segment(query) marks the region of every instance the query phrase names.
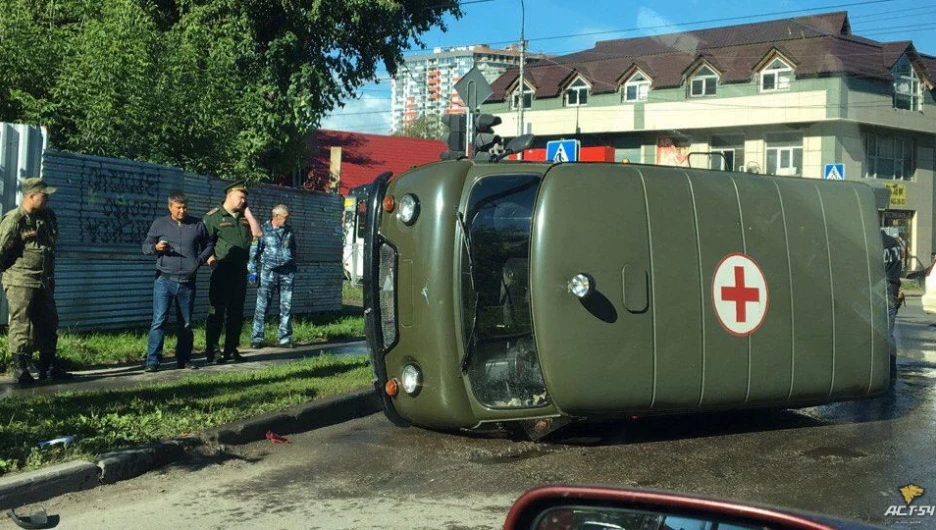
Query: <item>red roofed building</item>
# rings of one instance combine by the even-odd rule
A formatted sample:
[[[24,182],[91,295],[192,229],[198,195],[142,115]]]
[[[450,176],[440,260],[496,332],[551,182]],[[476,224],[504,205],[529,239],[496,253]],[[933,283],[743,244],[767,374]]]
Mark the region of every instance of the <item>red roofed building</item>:
[[[339,192],[343,196],[347,196],[350,189],[372,182],[377,176],[386,171],[391,171],[395,177],[413,167],[440,160],[440,154],[447,150],[447,145],[441,141],[398,136],[392,136],[325,130],[319,130],[314,133],[310,143],[307,165],[301,176],[300,185],[311,190]]]

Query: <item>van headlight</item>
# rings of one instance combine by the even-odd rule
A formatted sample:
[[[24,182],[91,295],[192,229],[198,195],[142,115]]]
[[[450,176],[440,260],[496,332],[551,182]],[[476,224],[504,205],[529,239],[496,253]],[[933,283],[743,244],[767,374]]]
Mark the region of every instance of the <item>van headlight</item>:
[[[412,225],[417,219],[419,212],[419,202],[416,196],[412,194],[406,194],[400,199],[399,204],[398,217],[405,225]]]
[[[419,367],[413,364],[407,364],[403,369],[401,375],[401,382],[403,390],[409,395],[414,397],[418,395],[423,385],[423,376]]]
[[[581,299],[585,298],[593,292],[594,288],[594,281],[592,277],[585,273],[578,273],[569,280],[568,289],[573,295]]]

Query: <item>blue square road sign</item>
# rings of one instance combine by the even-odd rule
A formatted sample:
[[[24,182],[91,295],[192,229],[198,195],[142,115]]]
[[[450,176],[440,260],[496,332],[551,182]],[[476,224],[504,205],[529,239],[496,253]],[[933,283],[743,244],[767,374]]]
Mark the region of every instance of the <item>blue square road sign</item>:
[[[547,143],[546,154],[546,160],[550,162],[575,162],[579,160],[580,140],[559,140],[557,141],[551,141]]]
[[[845,168],[844,163],[835,163],[833,164],[825,164],[824,170],[824,174],[823,178],[827,180],[845,180]]]

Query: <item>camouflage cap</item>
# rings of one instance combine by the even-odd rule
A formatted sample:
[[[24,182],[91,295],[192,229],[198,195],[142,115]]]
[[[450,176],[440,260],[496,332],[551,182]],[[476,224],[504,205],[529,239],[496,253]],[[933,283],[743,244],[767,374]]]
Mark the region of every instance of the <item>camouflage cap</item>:
[[[32,178],[28,178],[22,181],[21,186],[23,195],[35,194],[36,193],[52,194],[56,192],[57,188],[48,186],[46,182],[40,177],[34,177]]]
[[[246,184],[242,181],[238,181],[228,186],[224,189],[226,195],[234,191],[241,191],[246,194],[247,190]]]

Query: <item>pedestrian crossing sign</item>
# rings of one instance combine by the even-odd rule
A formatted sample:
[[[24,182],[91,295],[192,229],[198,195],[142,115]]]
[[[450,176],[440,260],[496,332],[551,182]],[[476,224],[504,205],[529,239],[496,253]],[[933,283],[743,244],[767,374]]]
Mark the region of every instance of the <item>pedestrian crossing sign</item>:
[[[837,163],[833,164],[825,164],[824,179],[829,180],[845,180],[845,168],[843,163]]]
[[[547,143],[546,156],[547,161],[552,162],[574,162],[578,161],[579,157],[580,142],[577,140],[559,140],[557,141],[551,141]]]

